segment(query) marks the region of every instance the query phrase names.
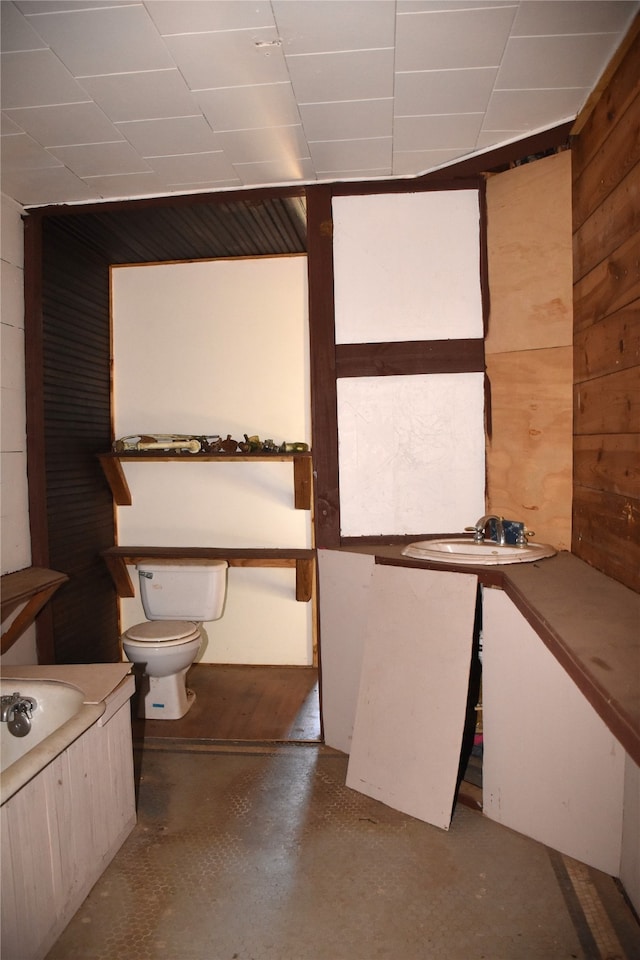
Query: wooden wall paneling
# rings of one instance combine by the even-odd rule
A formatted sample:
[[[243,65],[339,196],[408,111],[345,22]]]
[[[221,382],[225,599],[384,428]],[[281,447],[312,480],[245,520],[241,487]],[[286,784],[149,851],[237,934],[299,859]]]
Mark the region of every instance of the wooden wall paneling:
[[[640,232],[632,234],[617,250],[605,252],[600,262],[587,274],[574,284],[574,332],[584,328],[640,298]]]
[[[637,67],[640,50],[640,19],[636,19],[627,52],[573,144],[574,164],[573,196],[574,218],[574,473],[572,550],[578,557],[635,590],[640,590],[640,507],[638,454],[640,446],[640,336],[638,328],[640,293],[640,78]]]
[[[492,353],[559,346],[571,343],[572,326],[571,217],[571,157],[568,150],[489,178],[486,189],[487,206],[488,266],[491,299],[486,351]]]
[[[489,327],[485,348],[490,392],[492,429],[487,441],[487,504],[492,511],[524,520],[538,541],[549,542],[560,549],[569,549],[571,537],[572,400],[571,163],[566,151],[492,177],[487,181],[488,265],[491,299]]]
[[[113,543],[114,535],[113,501],[94,454],[111,443],[110,380],[109,276],[105,258],[93,248],[58,230],[55,219],[44,223],[43,263],[43,356],[42,367],[47,523],[50,562],[70,577],[67,591],[51,603],[56,662],[115,661],[119,659],[117,609],[114,587],[99,554]]]
[[[338,461],[338,436],[333,278],[333,226],[330,187],[311,187],[307,193],[308,269],[309,299],[312,444],[314,459],[314,504],[315,546],[327,548],[338,547],[340,540],[340,523]]]
[[[574,377],[577,382],[601,376],[613,370],[619,371],[640,365],[640,301],[637,303],[624,308],[587,327],[576,331],[574,335]]]
[[[527,529],[535,531],[535,541],[551,543],[559,549],[569,549],[571,538],[572,428],[572,394],[570,380],[571,346],[487,356],[487,371],[491,383],[493,436],[487,445],[487,501],[489,510],[525,522]]]
[[[640,505],[637,497],[620,496],[607,491],[595,490],[575,485],[573,502],[573,551],[583,560],[636,592],[640,592]]]
[[[631,368],[579,383],[575,385],[574,416],[574,431],[576,435],[630,433],[637,432],[640,424],[640,367]]]
[[[573,466],[574,482],[577,487],[589,488],[595,491],[608,492],[631,498],[636,498],[640,489],[640,434],[624,433],[612,435],[590,434],[574,437],[574,459]]]
[[[601,262],[603,255],[607,255],[620,248],[631,235],[640,231],[640,165],[636,163],[626,176],[608,195],[598,207],[592,209],[590,216],[580,225],[574,234],[574,278],[576,282]],[[576,199],[575,204],[579,204],[579,196],[576,191]]]
[[[584,223],[594,208],[600,205],[634,168],[640,149],[640,130],[635,113],[632,100],[623,114],[616,118],[615,124],[607,127],[609,134],[606,143],[594,154],[589,163],[584,164],[584,157],[577,157],[574,169],[577,202],[573,210],[573,220],[574,228]],[[638,86],[638,95],[640,98],[640,80]]]

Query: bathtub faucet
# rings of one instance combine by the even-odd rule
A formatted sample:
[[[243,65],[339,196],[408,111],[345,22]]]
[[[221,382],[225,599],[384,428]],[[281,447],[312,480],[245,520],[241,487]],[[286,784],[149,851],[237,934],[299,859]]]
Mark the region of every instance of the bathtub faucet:
[[[474,526],[465,528],[465,530],[474,533],[474,542],[480,543],[484,542],[487,524],[491,521],[495,521],[496,537],[496,542],[501,545],[505,545],[505,534],[503,524],[503,518],[496,515],[485,515],[478,520]]]
[[[19,692],[15,692],[11,695],[6,695],[1,697],[1,721],[9,723],[14,719],[16,712],[23,715],[30,720],[33,712],[38,704],[32,697],[21,696]]]

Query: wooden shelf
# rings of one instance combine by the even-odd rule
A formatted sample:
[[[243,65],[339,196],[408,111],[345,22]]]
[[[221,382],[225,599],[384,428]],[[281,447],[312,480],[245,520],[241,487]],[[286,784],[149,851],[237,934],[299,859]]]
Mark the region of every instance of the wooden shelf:
[[[3,621],[21,603],[27,603],[1,638],[1,653],[5,653],[32,623],[39,612],[60,586],[69,579],[67,575],[50,569],[35,567],[30,567],[19,571],[1,576],[2,597],[1,602],[1,617]]]
[[[292,462],[294,474],[294,505],[296,509],[310,510],[312,493],[312,456],[310,452],[286,454],[176,454],[134,452],[130,453],[110,453],[97,455],[111,490],[115,503],[121,506],[131,505],[132,498],[122,465],[125,462],[172,462],[185,463],[192,462]]]
[[[114,546],[102,552],[119,597],[134,597],[136,592],[126,567],[142,563],[206,564],[210,560],[225,559],[231,567],[279,567],[296,568],[296,601],[308,602],[313,594],[315,551],[310,549],[250,548],[233,548]]]

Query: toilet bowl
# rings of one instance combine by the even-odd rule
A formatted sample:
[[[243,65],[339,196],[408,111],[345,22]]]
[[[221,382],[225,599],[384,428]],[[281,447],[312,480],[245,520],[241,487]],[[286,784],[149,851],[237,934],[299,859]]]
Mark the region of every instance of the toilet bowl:
[[[186,687],[186,675],[202,647],[201,623],[221,618],[226,594],[226,561],[217,561],[204,567],[198,566],[139,565],[141,597],[148,620],[129,627],[121,637],[123,650],[128,660],[134,664],[138,682],[138,717],[150,719],[179,719],[185,715],[195,701],[195,694]],[[196,612],[197,619],[176,619],[175,612],[184,614],[188,609]]]

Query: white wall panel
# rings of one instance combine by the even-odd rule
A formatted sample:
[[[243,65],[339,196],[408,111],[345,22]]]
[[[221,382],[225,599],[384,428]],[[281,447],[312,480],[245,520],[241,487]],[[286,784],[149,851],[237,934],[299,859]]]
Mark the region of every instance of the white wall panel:
[[[333,198],[334,237],[334,278],[336,313],[336,343],[346,343],[483,337],[480,279],[479,204],[477,190],[465,190]]]
[[[343,536],[456,532],[473,523],[484,511],[483,374],[473,373],[397,377],[351,378],[338,381],[338,401],[341,531]]]

